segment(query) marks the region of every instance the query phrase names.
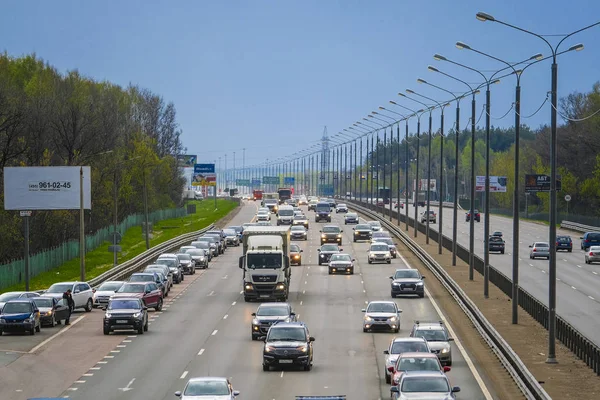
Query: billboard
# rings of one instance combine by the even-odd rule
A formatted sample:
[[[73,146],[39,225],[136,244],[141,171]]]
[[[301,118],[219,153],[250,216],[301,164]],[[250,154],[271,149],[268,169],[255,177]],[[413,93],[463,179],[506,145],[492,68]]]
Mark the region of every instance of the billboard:
[[[419,191],[426,191],[427,189],[427,179],[420,179],[419,186]],[[437,181],[436,179],[432,179],[431,178],[429,187],[430,186],[429,190],[434,192],[437,191]],[[416,180],[413,180],[413,191],[417,190],[416,189]]]
[[[192,176],[191,186],[216,186],[215,164],[194,164],[194,172]]]
[[[236,186],[250,186],[250,180],[246,179],[236,179]]]
[[[490,181],[489,192],[499,192],[503,193],[507,192],[507,177],[503,176],[489,176]],[[485,192],[485,176],[476,176],[476,192]]]
[[[287,186],[291,186],[295,184],[295,178],[293,177],[284,177],[284,185]]]
[[[263,179],[263,183],[266,184],[273,184],[280,185],[280,177],[276,176],[274,177],[264,176]]]
[[[74,166],[58,166],[54,167],[4,167],[4,204],[5,210],[69,210],[80,209],[80,172],[83,171],[83,185],[84,209],[91,209],[91,169],[88,165],[84,167]]]
[[[535,174],[526,174],[525,177],[525,192],[549,192],[551,188],[551,177],[547,175]],[[560,175],[557,175],[556,190],[562,190],[561,177]]]
[[[196,163],[197,157],[196,155],[179,155],[178,158],[178,163],[179,167],[186,168],[193,168]]]

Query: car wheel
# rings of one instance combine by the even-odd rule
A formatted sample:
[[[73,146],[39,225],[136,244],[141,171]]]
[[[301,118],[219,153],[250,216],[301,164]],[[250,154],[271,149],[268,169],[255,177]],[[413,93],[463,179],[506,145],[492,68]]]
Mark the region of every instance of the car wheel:
[[[93,300],[90,298],[89,298],[86,304],[85,309],[86,312],[91,312],[93,308]]]
[[[368,329],[364,328],[363,329],[363,333],[367,333],[368,331]]]
[[[270,367],[267,365],[263,364],[263,371],[270,371]]]
[[[110,329],[106,327],[104,327],[103,330],[104,335],[109,335],[110,333]]]
[[[352,241],[356,243],[358,241],[355,239]]]
[[[353,267],[350,271],[350,274],[353,275],[354,273]]]
[[[503,250],[502,249],[501,254],[504,254],[506,252]]]
[[[159,299],[157,306],[155,308],[156,311],[161,311],[163,307],[163,300],[161,299]]]
[[[386,261],[388,262],[386,263],[391,264],[391,259]]]
[[[312,364],[308,364],[304,366],[304,371],[310,371],[312,368]]]
[[[452,361],[451,360],[447,362],[446,365],[451,367],[452,365]]]
[[[418,294],[419,298],[424,298],[424,293],[420,293],[422,294]]]
[[[35,328],[36,332],[40,332],[41,330],[41,320],[39,323]]]
[[[572,249],[568,249],[568,252],[571,253],[572,251]]]
[[[56,318],[54,314],[51,320],[51,327],[55,327],[56,325],[56,321],[55,317]]]
[[[144,327],[142,326],[140,326],[137,331],[138,334],[143,335],[144,333]]]
[[[395,298],[395,296],[393,292],[391,292],[391,298]]]
[[[369,258],[368,263],[368,264],[372,264],[372,262]]]
[[[319,261],[318,264],[320,266],[323,264]]]
[[[391,384],[391,376],[386,373],[385,378],[386,385],[387,384]]]
[[[298,264],[298,266],[301,266],[302,265],[301,260]]]
[[[31,336],[32,335],[35,335],[35,328],[32,327],[29,332]]]
[[[244,301],[246,302],[250,302],[251,301],[248,297],[244,297]]]
[[[149,328],[148,321],[147,319],[146,322],[143,328],[145,332],[146,331],[147,332]]]
[[[394,330],[395,333],[399,333],[400,329],[399,327]]]

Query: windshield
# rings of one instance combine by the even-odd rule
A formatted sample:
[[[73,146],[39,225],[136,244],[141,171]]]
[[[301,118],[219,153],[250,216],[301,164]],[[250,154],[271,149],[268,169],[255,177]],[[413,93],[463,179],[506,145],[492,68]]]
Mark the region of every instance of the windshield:
[[[139,275],[135,274],[130,277],[130,282],[153,282],[154,280],[154,276],[152,275]]]
[[[4,307],[2,311],[3,314],[10,314],[27,313],[31,313],[32,311],[32,307],[30,303],[26,302],[17,302],[13,303],[7,303]]]
[[[330,205],[328,204],[317,204],[316,207],[316,211],[321,212],[329,212],[330,210]]]
[[[237,232],[235,230],[231,229],[226,229],[223,231],[226,236],[236,236],[237,234]]]
[[[114,299],[110,301],[110,302],[107,309],[109,310],[122,309],[131,309],[136,310],[141,308],[140,303],[138,300],[124,300]]]
[[[296,220],[304,220],[307,218],[303,215],[297,215],[293,218]]]
[[[189,396],[222,396],[229,395],[229,387],[226,381],[221,380],[217,381],[197,381],[189,382],[184,392],[184,395]]]
[[[359,224],[357,225],[356,226],[356,230],[371,230],[371,226],[369,225],[363,224]]]
[[[293,226],[291,229],[291,231],[295,231],[304,232],[305,230],[306,229],[302,226]]]
[[[373,235],[374,238],[389,238],[390,236],[389,232],[374,232]]]
[[[173,267],[177,267],[177,261],[176,261],[173,259],[159,259],[155,261],[155,264],[164,265],[168,266],[169,268]]]
[[[399,270],[395,272],[394,279],[411,278],[419,279],[419,272],[416,270]]]
[[[205,254],[203,250],[195,249],[193,250],[187,250],[187,254],[188,254],[193,257],[198,256],[204,256]]]
[[[399,354],[409,352],[429,352],[429,350],[426,343],[422,342],[410,341],[405,342],[394,342],[391,349],[390,354]]]
[[[240,226],[232,226],[227,229],[230,229],[238,233],[242,232],[243,230],[244,229]]]
[[[187,261],[191,260],[191,256],[189,254],[185,253],[178,253],[177,256],[179,260],[187,260]]]
[[[355,218],[359,216],[355,213],[347,213],[346,216],[346,218]]]
[[[306,337],[305,330],[299,327],[284,327],[280,328],[270,329],[269,334],[267,341],[306,341]]]
[[[292,210],[279,210],[278,214],[281,216],[293,216],[294,210],[293,212],[293,208]]]
[[[268,215],[271,213],[268,211],[260,211],[259,210],[258,215]]]
[[[371,247],[371,251],[388,251],[389,249],[387,245],[383,244],[381,245],[372,245]]]
[[[389,247],[390,245],[393,246],[394,244],[394,243],[391,238],[380,238],[382,237],[376,239],[378,240],[376,241],[387,244]]]
[[[446,333],[442,330],[417,330],[415,333],[415,337],[421,337],[428,341],[447,341]]]
[[[278,269],[282,267],[282,258],[280,254],[247,254],[247,264],[249,268],[254,269]]]
[[[379,222],[377,221],[371,221],[367,223],[372,227],[379,227],[381,226]]]
[[[563,243],[567,243],[571,241],[570,237],[559,237],[558,236],[557,241]]]
[[[545,243],[537,243],[536,242],[535,247],[549,247],[549,244]]]
[[[350,262],[351,260],[351,259],[350,255],[346,254],[333,254],[330,260],[333,261],[345,261]]]
[[[145,289],[145,285],[141,284],[128,284],[126,283],[119,289],[117,293],[144,293]]]
[[[340,228],[338,227],[330,226],[326,226],[322,228],[323,233],[338,233],[340,232]]]
[[[73,285],[71,284],[55,284],[51,286],[46,293],[63,293],[67,291],[68,289],[72,289]]]
[[[37,298],[32,300],[34,301],[34,302],[38,308],[42,307],[49,308],[53,307],[53,299],[51,298]]]
[[[432,357],[414,358],[402,357],[397,364],[397,369],[403,371],[441,371],[438,359]]]
[[[110,282],[108,282],[103,284],[96,290],[99,291],[117,291],[123,284],[122,282],[116,283]]]
[[[287,307],[277,306],[262,306],[258,308],[257,312],[257,316],[288,316],[289,314],[288,309]]]
[[[338,204],[337,207],[340,208],[340,207],[347,208],[346,204],[342,203],[340,204]]]
[[[321,251],[327,252],[330,251],[339,251],[339,249],[337,245],[333,244],[326,244],[321,247]]]
[[[298,252],[300,251],[300,247],[297,245],[290,245],[290,252]]]
[[[198,242],[193,242],[193,245],[198,248],[203,249],[208,249],[210,246],[208,242],[204,241],[196,241]]]
[[[396,309],[393,303],[372,303],[368,306],[367,311],[368,313],[373,312],[394,313],[396,312]]]
[[[403,380],[401,392],[411,393],[418,392],[437,392],[441,393],[450,392],[449,386],[447,380],[443,377],[411,377]]]
[[[19,297],[21,294],[21,292],[9,292],[1,295],[0,296],[0,302],[5,302],[10,300],[19,298]]]

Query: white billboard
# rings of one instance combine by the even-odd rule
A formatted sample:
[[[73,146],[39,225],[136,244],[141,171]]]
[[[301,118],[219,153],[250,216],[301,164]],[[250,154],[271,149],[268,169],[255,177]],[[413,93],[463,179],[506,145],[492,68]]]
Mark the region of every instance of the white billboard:
[[[420,179],[419,187],[419,191],[427,191],[427,179]],[[429,184],[430,191],[437,192],[437,180],[435,179],[430,179],[430,186]],[[417,190],[416,189],[416,180],[413,179],[413,191]]]
[[[4,210],[69,210],[80,209],[80,170],[83,170],[83,204],[85,209],[91,209],[91,169],[88,165],[84,167],[57,166],[53,167],[4,167]]]
[[[499,192],[503,193],[507,192],[507,178],[504,176],[490,176],[490,181],[489,192]],[[476,192],[485,192],[485,176],[476,176]]]

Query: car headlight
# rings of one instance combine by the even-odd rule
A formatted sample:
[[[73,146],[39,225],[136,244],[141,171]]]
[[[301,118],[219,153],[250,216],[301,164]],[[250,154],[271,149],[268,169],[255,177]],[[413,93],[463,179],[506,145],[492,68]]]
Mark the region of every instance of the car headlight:
[[[364,320],[367,322],[371,322],[372,320],[372,318],[368,316],[365,316]]]
[[[399,286],[399,283],[394,282],[393,284],[392,282],[392,286],[396,286],[395,287]]]
[[[107,312],[106,314],[105,312],[105,318],[111,318],[112,315],[111,314]]]
[[[343,236],[340,234],[338,234],[337,237],[340,238]]]
[[[265,352],[270,352],[275,351],[275,348],[272,346],[265,346]]]
[[[450,348],[445,348],[443,349],[442,349],[441,353],[444,354],[448,353],[450,352]]]
[[[0,323],[4,323],[2,324],[6,323],[5,319],[0,319]]]
[[[326,238],[326,236],[327,235],[323,234],[322,233],[321,238]]]
[[[308,350],[308,346],[306,345],[304,345],[299,347],[296,349],[302,352],[307,352]]]
[[[258,319],[253,319],[252,322],[253,325],[259,325],[259,323]]]
[[[26,323],[32,322],[32,319],[30,318],[25,319],[23,322]]]
[[[323,254],[321,254],[320,257],[323,258],[326,256]]]
[[[415,285],[419,286],[423,286],[423,282],[419,282]]]
[[[252,290],[253,288],[251,284],[246,284],[245,286],[245,290]]]
[[[134,318],[138,318],[143,314],[140,312],[136,312],[138,313],[134,313],[133,316]]]
[[[283,284],[278,284],[276,288],[278,290],[283,290],[285,289],[285,285]]]
[[[396,322],[397,320],[397,318],[398,317],[394,316],[390,318],[391,323],[392,322]]]
[[[294,255],[294,259],[298,259],[301,257],[298,255]]]

